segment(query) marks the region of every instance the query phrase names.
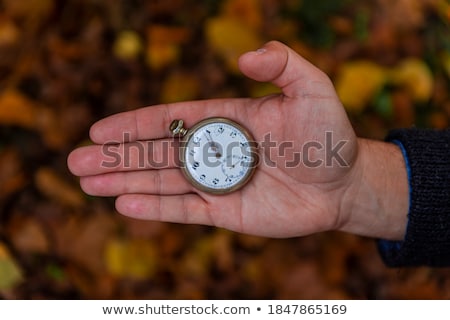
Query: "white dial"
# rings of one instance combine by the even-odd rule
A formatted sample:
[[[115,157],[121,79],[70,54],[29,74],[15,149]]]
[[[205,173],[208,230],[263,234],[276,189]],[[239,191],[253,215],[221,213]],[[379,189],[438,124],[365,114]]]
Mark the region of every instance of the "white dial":
[[[224,118],[212,118],[201,121],[187,132],[181,148],[181,159],[183,166],[183,171],[185,175],[192,184],[201,190],[213,193],[227,193],[238,189],[244,185],[250,178],[255,168],[256,162],[256,148],[253,140],[246,130],[236,123]]]

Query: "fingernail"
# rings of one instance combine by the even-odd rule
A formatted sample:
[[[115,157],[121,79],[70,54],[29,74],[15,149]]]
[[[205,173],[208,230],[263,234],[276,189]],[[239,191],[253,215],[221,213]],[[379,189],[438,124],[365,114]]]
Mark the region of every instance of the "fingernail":
[[[256,50],[256,53],[260,54],[264,54],[267,50],[264,48],[260,48]]]

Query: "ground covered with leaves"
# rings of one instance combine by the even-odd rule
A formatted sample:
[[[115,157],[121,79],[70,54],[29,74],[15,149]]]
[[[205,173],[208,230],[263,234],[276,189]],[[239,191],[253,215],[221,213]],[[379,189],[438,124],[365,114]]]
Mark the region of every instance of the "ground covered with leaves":
[[[244,51],[258,49],[266,40],[282,40],[331,76],[359,136],[382,139],[391,128],[411,126],[441,128],[449,127],[450,111],[450,6],[447,0],[378,0],[374,1],[246,0],[154,0],[66,0],[0,0],[0,297],[26,299],[86,298],[95,299],[204,299],[208,298],[243,299],[306,299],[327,298],[430,299],[450,298],[450,270],[429,268],[387,269],[381,261],[374,240],[332,232],[294,239],[274,240],[242,235],[215,228],[137,221],[119,216],[114,210],[114,199],[88,197],[80,190],[77,179],[68,172],[65,159],[73,148],[88,143],[88,129],[94,121],[113,113],[164,102],[222,97],[262,96],[277,91],[270,85],[257,83],[244,78],[237,69],[237,57]]]

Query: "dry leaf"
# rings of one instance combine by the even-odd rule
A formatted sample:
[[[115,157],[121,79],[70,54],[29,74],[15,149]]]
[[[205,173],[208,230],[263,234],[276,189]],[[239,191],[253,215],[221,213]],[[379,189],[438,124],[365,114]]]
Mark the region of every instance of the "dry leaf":
[[[84,197],[80,190],[76,188],[69,184],[52,169],[51,168],[41,167],[36,173],[35,178],[35,182],[37,187],[43,194],[52,199],[60,203],[70,206],[78,207],[84,205]]]
[[[248,51],[255,50],[262,45],[262,41],[260,35],[254,30],[240,20],[230,17],[225,16],[209,19],[205,25],[208,42],[214,51],[223,58],[229,70],[235,73],[239,73],[238,63],[238,59],[240,55]]]
[[[15,25],[13,22],[7,19],[0,19],[0,47],[4,46],[8,46],[16,44],[19,40],[20,36],[20,31]]]
[[[0,96],[0,124],[8,126],[16,126],[32,130],[35,130],[41,134],[44,141],[47,146],[53,149],[57,149],[64,146],[69,138],[67,128],[63,128],[64,124],[61,123],[57,114],[50,108],[30,99],[14,89],[10,89],[3,92]]]
[[[24,96],[16,90],[5,90],[0,96],[0,124],[5,125],[14,126],[18,126],[23,127],[29,129],[35,129],[35,118],[37,105],[32,101]]]
[[[153,276],[157,269],[157,252],[155,246],[149,241],[117,239],[112,239],[107,243],[105,251],[105,260],[108,271],[113,275],[119,277],[137,279],[145,279]]]
[[[0,200],[5,199],[12,194],[18,191],[27,184],[27,180],[23,170],[23,165],[19,155],[14,149],[7,149],[0,151],[0,185],[1,187]]]
[[[113,46],[113,51],[115,56],[119,58],[127,60],[130,59],[135,59],[141,53],[143,46],[142,40],[138,34],[134,31],[130,30],[124,30],[118,34]]]
[[[404,87],[412,97],[415,100],[421,102],[429,100],[433,90],[433,77],[429,68],[422,60],[411,58],[403,61],[391,72],[390,77],[392,82],[397,85]]]
[[[178,61],[181,51],[180,45],[188,41],[190,37],[190,33],[187,28],[177,27],[170,27],[159,25],[151,25],[148,29],[147,33],[148,39],[148,45],[146,49],[146,62],[153,70],[160,70]]]
[[[441,55],[441,60],[445,70],[448,76],[450,77],[450,52],[446,51],[443,51]]]
[[[11,256],[8,250],[4,244],[0,243],[0,290],[10,289],[20,283],[23,279],[22,272],[16,262]]]
[[[160,101],[163,103],[192,100],[198,97],[200,86],[199,82],[197,78],[194,74],[185,72],[172,72],[164,82],[161,92]]]
[[[9,230],[11,239],[16,249],[23,253],[46,253],[50,250],[50,245],[49,241],[46,236],[42,227],[34,218],[28,218],[21,216],[15,216],[17,217],[12,223]]]
[[[367,106],[369,102],[385,83],[387,79],[387,75],[384,68],[370,61],[360,60],[362,61],[354,61],[345,63],[341,68],[337,76],[336,83],[336,90],[343,104],[349,111],[356,112],[360,112]]]
[[[222,10],[222,15],[235,19],[240,21],[251,29],[257,31],[261,29],[263,25],[263,19],[262,12],[261,1],[257,0],[248,0],[244,1],[240,0],[229,0],[224,3]]]
[[[52,12],[54,5],[54,0],[29,0],[25,1],[9,0],[3,0],[3,4],[6,8],[6,10],[14,16],[20,18],[37,19],[39,20],[43,18],[48,16]]]

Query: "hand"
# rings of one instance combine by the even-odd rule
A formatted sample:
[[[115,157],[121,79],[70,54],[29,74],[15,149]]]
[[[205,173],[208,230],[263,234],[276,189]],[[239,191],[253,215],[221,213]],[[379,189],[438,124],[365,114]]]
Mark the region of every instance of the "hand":
[[[244,233],[272,237],[286,237],[299,236],[327,230],[342,230],[372,236],[386,235],[386,238],[401,238],[406,223],[404,219],[387,214],[391,200],[387,202],[375,200],[396,188],[404,196],[406,186],[386,180],[385,174],[404,177],[393,169],[381,173],[366,164],[371,154],[383,156],[378,150],[388,151],[388,157],[395,155],[396,161],[390,161],[402,170],[402,158],[396,146],[357,139],[329,78],[322,72],[287,47],[277,42],[270,42],[258,51],[245,53],[239,60],[240,68],[245,75],[257,81],[269,81],[281,89],[283,93],[256,99],[230,99],[199,101],[153,106],[119,114],[101,120],[92,126],[90,136],[95,145],[77,149],[69,155],[68,164],[71,171],[80,177],[80,185],[86,193],[98,196],[117,196],[116,207],[120,213],[135,218],[173,222],[212,225]],[[185,180],[177,166],[177,147],[165,148],[171,140],[168,127],[173,119],[183,119],[187,128],[199,121],[211,116],[223,116],[239,122],[251,132],[260,146],[261,162],[253,178],[244,188],[228,195],[212,195],[196,190]],[[121,142],[117,149],[123,159],[128,156],[129,166],[123,161],[113,167],[104,165],[107,160],[104,143]],[[139,165],[142,149],[153,159],[167,158],[167,166],[158,169],[147,160],[145,168]],[[124,141],[124,133],[128,133],[129,141]],[[399,226],[386,227],[393,223]]]

